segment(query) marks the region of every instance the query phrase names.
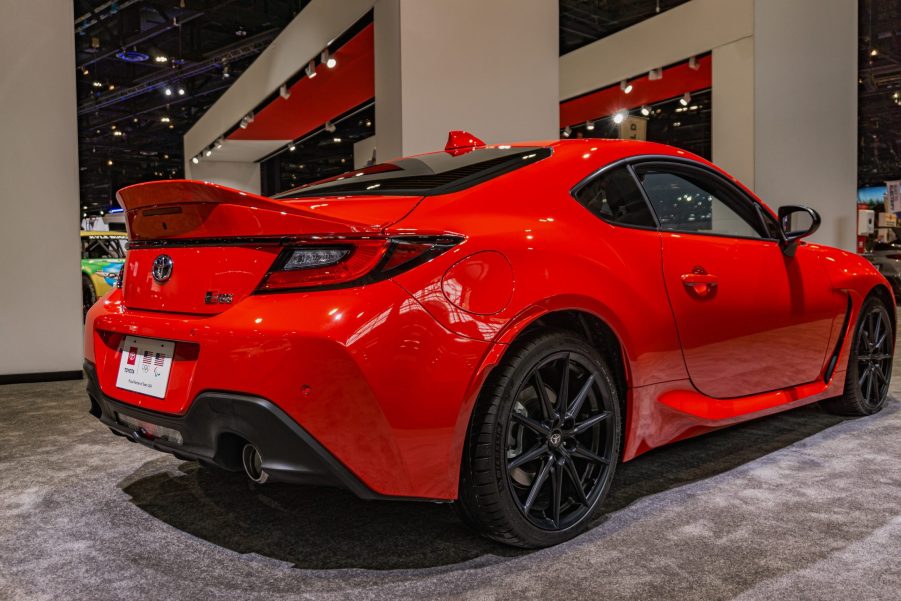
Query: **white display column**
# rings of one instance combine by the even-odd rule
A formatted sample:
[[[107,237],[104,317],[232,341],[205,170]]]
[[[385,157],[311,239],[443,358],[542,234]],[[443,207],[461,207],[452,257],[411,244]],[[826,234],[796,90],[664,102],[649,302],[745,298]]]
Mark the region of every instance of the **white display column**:
[[[81,287],[79,230],[80,210],[78,175],[75,65],[73,30],[73,3],[56,0],[34,0],[15,4],[7,1],[0,29],[0,129],[4,132],[0,150],[0,314],[0,377],[80,371],[82,363]]]
[[[754,26],[754,190],[770,205],[806,204],[815,208],[823,217],[823,225],[812,240],[854,251],[856,237],[857,139],[857,2],[848,0],[756,0]],[[714,111],[720,110],[714,101]]]
[[[377,0],[374,13],[375,33],[375,73],[377,156],[380,161],[400,156],[442,149],[449,130],[467,130],[489,143],[557,138],[559,129],[559,50],[558,5],[557,1],[535,0]]]

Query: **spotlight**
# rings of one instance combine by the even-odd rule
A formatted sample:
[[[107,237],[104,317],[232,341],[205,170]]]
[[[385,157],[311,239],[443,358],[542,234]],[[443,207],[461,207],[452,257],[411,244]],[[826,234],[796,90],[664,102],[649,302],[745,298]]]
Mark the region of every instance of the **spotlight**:
[[[651,110],[649,106],[643,105],[640,110],[641,114],[646,117],[650,115]]]
[[[93,87],[99,88],[103,86],[102,82],[98,81],[95,81],[92,83]]]
[[[594,122],[589,120],[590,121],[586,121],[585,126],[587,131],[593,131],[595,128]]]
[[[614,123],[617,124],[621,124],[625,119],[627,113],[624,111],[618,111],[618,112],[614,114],[613,119]]]
[[[317,76],[315,62],[314,60],[310,60],[307,65],[305,69],[306,76],[311,79]]]
[[[342,140],[342,138],[336,136],[336,137],[333,138],[333,142],[336,143],[340,143]]]
[[[291,94],[289,90],[288,89],[286,84],[282,84],[279,89],[279,93],[281,97],[282,98],[286,100],[290,98]]]
[[[112,160],[110,159],[108,159],[107,164],[108,166],[112,166],[114,164]]]
[[[221,137],[216,140],[215,145],[215,149],[218,150],[222,148],[223,146],[223,138]],[[168,159],[168,156],[164,157]]]
[[[224,63],[222,70],[222,75],[223,79],[227,79],[230,78],[230,70],[228,65]]]
[[[370,119],[366,119],[365,124],[366,127],[371,127],[372,125],[372,123]]]
[[[330,121],[326,121],[325,125],[324,123],[324,128],[326,132],[331,133],[335,132],[336,128],[334,124]]]
[[[111,91],[115,90],[115,86],[114,84],[110,84],[108,87],[108,90]]]
[[[206,157],[208,157],[212,155],[212,148],[207,148],[206,150],[205,148],[204,155]]]
[[[193,164],[199,164],[200,160],[198,156],[194,156],[191,160]]]
[[[648,78],[650,81],[659,80],[663,78],[663,72],[661,68],[651,69],[648,74]]]
[[[571,127],[567,125],[563,130],[563,136],[568,138],[571,134],[572,132]]]
[[[872,50],[871,48],[870,55],[871,57],[875,57],[878,56],[879,52],[878,49],[874,48]]]
[[[171,120],[169,116],[164,116],[159,120],[163,123],[169,123]]]
[[[694,70],[698,70],[700,67],[698,60],[696,56],[693,56],[689,58],[689,65],[690,69]]]
[[[119,137],[123,136],[123,132],[120,130],[114,130],[113,133],[114,136]]]
[[[321,63],[326,65],[328,69],[333,69],[337,64],[336,59],[332,56],[327,48],[322,51],[320,57]]]
[[[179,87],[178,90],[178,95],[181,96],[185,95],[185,91],[183,88]]]
[[[168,62],[169,58],[163,55],[158,55],[154,57],[154,61],[158,63],[164,63]]]
[[[620,88],[623,93],[628,94],[633,90],[633,85],[631,84],[626,80],[622,80],[620,83]]]
[[[292,143],[288,145],[288,150],[291,152],[295,151],[296,147],[294,143],[292,141]]]
[[[685,92],[679,102],[682,106],[688,106],[688,105],[691,101],[691,95],[689,92]]]
[[[164,94],[167,96],[171,96],[173,93],[171,88],[167,87],[166,87],[164,91]]]
[[[82,71],[83,76],[88,76],[90,75],[90,71],[86,68],[85,67]]]

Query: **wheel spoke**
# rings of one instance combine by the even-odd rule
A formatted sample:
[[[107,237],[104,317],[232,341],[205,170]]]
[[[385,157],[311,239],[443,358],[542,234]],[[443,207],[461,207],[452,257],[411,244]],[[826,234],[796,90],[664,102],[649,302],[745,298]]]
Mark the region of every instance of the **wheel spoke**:
[[[863,393],[864,381],[871,376],[870,368],[868,363],[867,363],[862,375],[860,375],[859,380],[859,386]]]
[[[510,461],[507,466],[507,470],[512,470],[537,459],[548,452],[548,448],[546,443],[543,441],[528,451],[517,456]]]
[[[528,514],[550,473],[553,463],[553,459],[551,458],[544,462],[541,469],[533,482],[526,500],[523,506],[524,511]]]
[[[544,418],[549,420],[554,416],[554,412],[547,394],[547,390],[541,375],[539,369],[536,369],[532,378],[533,379],[532,384],[536,391],[541,405]]]
[[[563,363],[563,368],[561,376],[561,381],[560,388],[557,399],[557,411],[560,416],[566,415],[568,406],[569,387],[570,379],[569,375],[570,369],[570,354],[566,353],[562,359]]]
[[[546,435],[549,433],[549,429],[537,421],[519,413],[514,412],[512,415],[512,420],[540,435]]]
[[[594,374],[590,374],[573,401],[571,405],[568,409],[565,416],[567,418],[573,418],[577,416],[584,402],[590,393],[595,378]]]
[[[610,414],[606,411],[595,415],[579,423],[577,423],[573,431],[574,436],[580,434],[588,430],[595,425],[605,420]]]
[[[610,461],[607,459],[580,445],[571,452],[572,456],[578,457],[597,464],[605,465],[609,465]]]
[[[873,368],[873,373],[878,377],[882,384],[886,384],[887,380],[885,375],[880,368],[876,367]]]
[[[868,378],[867,385],[867,390],[865,396],[866,402],[872,402],[872,392],[874,379],[872,375],[873,369],[869,368],[870,373],[870,377]]]
[[[877,348],[877,342],[880,338],[880,334],[881,330],[882,322],[881,314],[875,312],[874,317],[874,327],[872,339],[874,341],[873,344],[874,349]]]
[[[559,465],[555,465],[552,476],[553,493],[552,500],[552,518],[556,527],[559,528],[560,524],[560,517],[562,501],[562,496],[563,474]]]
[[[578,499],[582,505],[587,507],[589,503],[584,491],[584,487],[572,461],[567,460],[563,465],[566,472],[569,476],[574,485]]]

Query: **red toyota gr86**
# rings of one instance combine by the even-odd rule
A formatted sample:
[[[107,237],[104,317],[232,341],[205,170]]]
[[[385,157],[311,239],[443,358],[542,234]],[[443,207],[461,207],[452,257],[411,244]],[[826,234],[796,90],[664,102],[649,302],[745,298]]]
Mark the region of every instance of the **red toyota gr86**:
[[[728,425],[817,401],[830,411],[847,415],[871,415],[885,404],[894,350],[895,310],[890,284],[866,261],[848,252],[803,241],[821,222],[812,209],[788,205],[775,213],[736,180],[697,155],[654,143],[587,139],[491,146],[464,132],[452,132],[446,150],[363,168],[269,198],[197,181],[164,181],[131,186],[118,192],[131,240],[122,281],[88,313],[84,351],[92,413],[115,433],[183,459],[246,473],[254,482],[277,481],[343,486],[364,499],[414,499],[453,502],[466,522],[498,541],[530,548],[554,544],[576,535],[600,510],[618,464],[659,446]]]

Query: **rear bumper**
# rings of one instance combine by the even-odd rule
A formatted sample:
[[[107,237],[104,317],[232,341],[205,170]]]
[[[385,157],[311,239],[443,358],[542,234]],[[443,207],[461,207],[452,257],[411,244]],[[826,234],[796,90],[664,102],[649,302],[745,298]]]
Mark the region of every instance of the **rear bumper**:
[[[264,398],[221,392],[205,392],[196,398],[185,416],[173,416],[146,410],[114,400],[101,391],[94,363],[85,362],[84,368],[91,405],[90,412],[115,433],[155,450],[173,454],[181,459],[205,461],[231,471],[240,470],[240,448],[236,448],[238,438],[251,442],[259,449],[263,459],[263,469],[271,481],[344,487],[363,499],[377,499],[392,498],[373,492],[314,438],[274,404]],[[141,421],[179,433],[180,442],[151,434],[144,428],[130,425]]]
[[[299,428],[375,495],[452,501],[457,496],[462,448],[471,408],[489,366],[490,343],[470,339],[448,331],[403,289],[389,280],[357,289],[250,296],[218,315],[200,316],[133,310],[123,305],[121,291],[116,288],[89,311],[85,331],[85,360],[94,366],[93,391],[102,415],[107,407],[106,426],[132,437],[131,428],[115,420],[115,402],[130,417],[155,416],[159,425],[197,420],[191,432],[211,428],[213,433],[233,424],[209,408],[225,405],[230,412],[242,414],[250,404],[279,410],[271,427],[292,432],[296,439]],[[165,398],[161,399],[117,388],[116,384],[121,355],[120,343],[126,335],[175,341],[175,353]],[[283,452],[280,441],[292,438],[271,436],[267,428],[258,428],[261,438],[241,435],[257,446],[268,436],[278,445],[263,456],[299,464],[303,469],[289,469],[285,479],[309,482],[334,470],[311,468],[290,443]],[[184,457],[218,461],[209,431],[203,436],[191,438],[174,451],[166,440],[140,441]],[[310,472],[310,480],[298,480],[303,472]]]

